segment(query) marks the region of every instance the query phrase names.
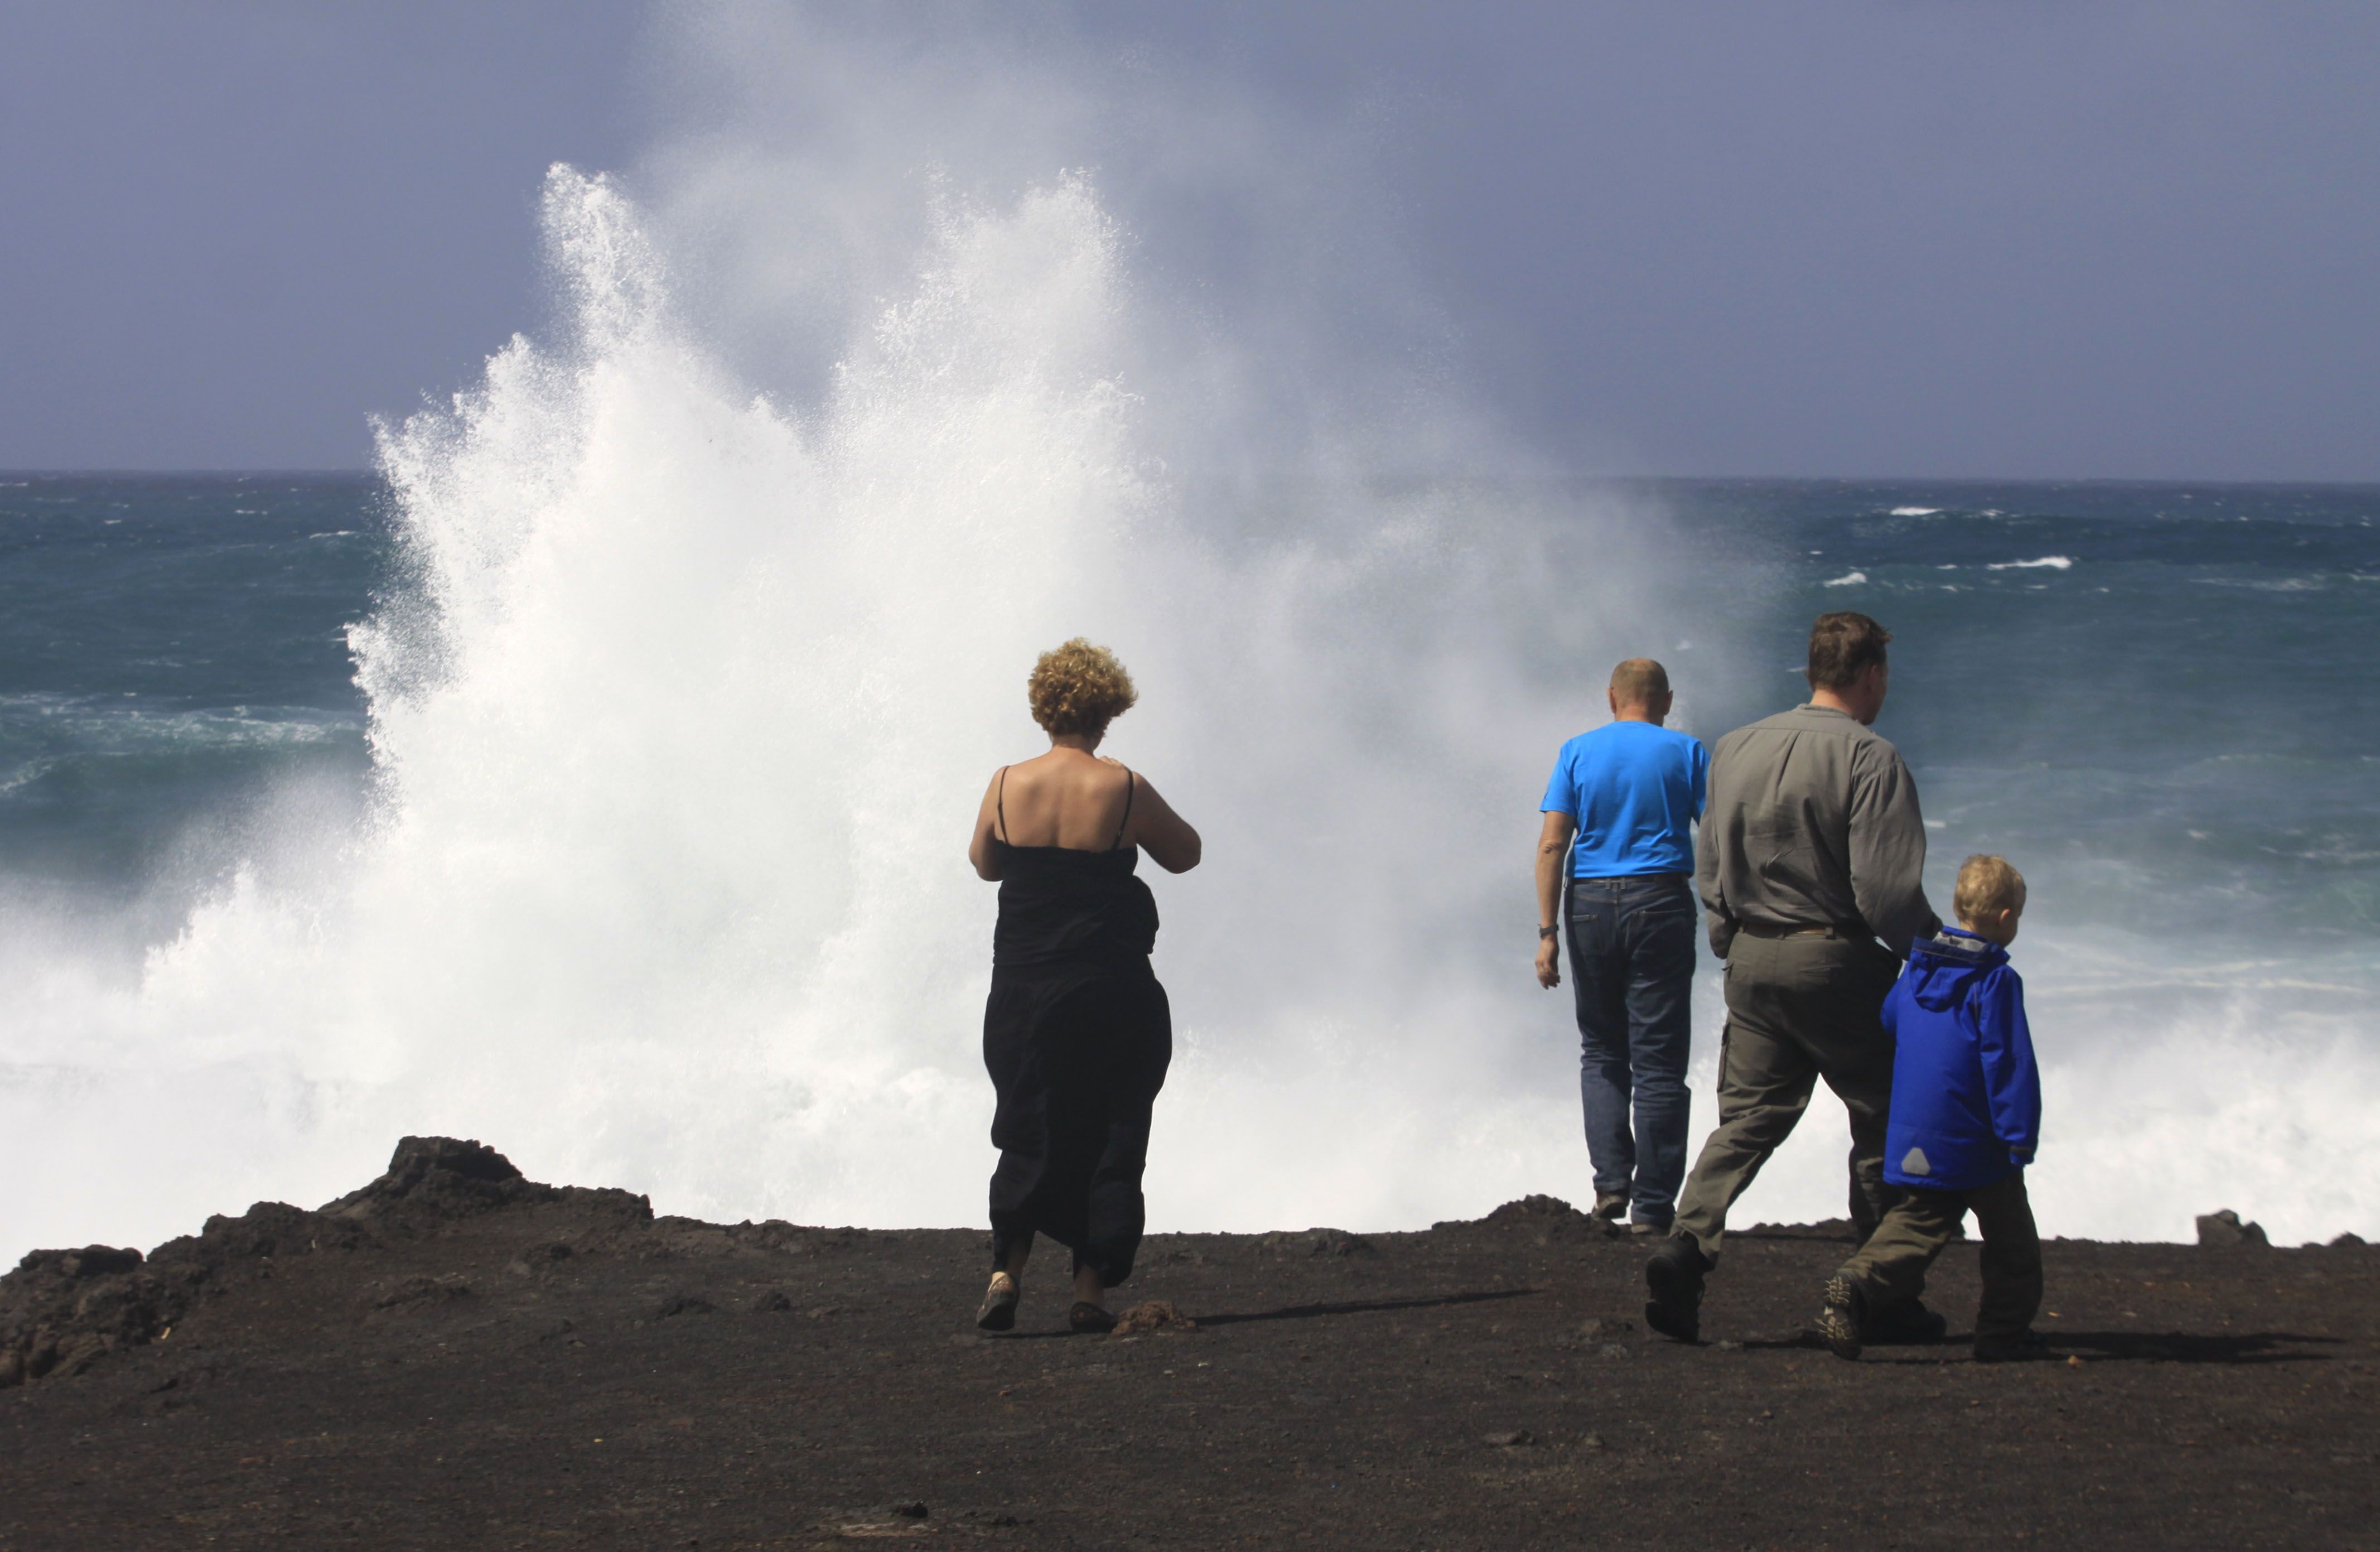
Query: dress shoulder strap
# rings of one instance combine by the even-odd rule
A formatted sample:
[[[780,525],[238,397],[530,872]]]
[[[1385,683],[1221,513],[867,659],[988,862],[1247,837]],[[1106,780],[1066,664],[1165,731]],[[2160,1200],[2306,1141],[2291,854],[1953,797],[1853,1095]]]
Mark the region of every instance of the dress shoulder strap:
[[[1127,778],[1127,797],[1111,850],[1123,849],[1128,827],[1133,800],[1136,787],[1136,779],[1129,768],[1125,768]]]
[[[1002,844],[1008,843],[1004,817],[1004,782],[1008,767],[1003,765],[998,772],[996,787],[996,811],[998,825],[998,837]]]

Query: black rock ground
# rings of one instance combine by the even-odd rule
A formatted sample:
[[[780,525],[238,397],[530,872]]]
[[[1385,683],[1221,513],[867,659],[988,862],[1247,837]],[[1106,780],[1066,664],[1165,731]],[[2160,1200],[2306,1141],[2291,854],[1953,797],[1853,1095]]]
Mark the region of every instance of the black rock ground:
[[[1876,1349],[1849,1364],[1808,1345],[1802,1328],[1849,1239],[1838,1227],[1755,1230],[1731,1238],[1694,1348],[1647,1336],[1639,1309],[1644,1243],[1614,1236],[1549,1197],[1414,1234],[1155,1235],[1129,1294],[1171,1303],[1196,1326],[1122,1338],[1065,1337],[1062,1276],[1030,1279],[1017,1332],[988,1339],[968,1327],[988,1254],[980,1231],[878,1231],[654,1219],[638,1196],[531,1184],[480,1145],[407,1138],[386,1177],[316,1213],[268,1203],[143,1257],[103,1248],[30,1255],[0,1291],[0,1547],[808,1547],[881,1539],[1036,1547],[1342,1546],[1352,1547],[2380,1546],[2380,1250],[2053,1243],[2046,1248],[2053,1362],[1978,1367],[1961,1347]],[[1973,1247],[1952,1248],[1932,1293],[1961,1333],[1976,1292]]]

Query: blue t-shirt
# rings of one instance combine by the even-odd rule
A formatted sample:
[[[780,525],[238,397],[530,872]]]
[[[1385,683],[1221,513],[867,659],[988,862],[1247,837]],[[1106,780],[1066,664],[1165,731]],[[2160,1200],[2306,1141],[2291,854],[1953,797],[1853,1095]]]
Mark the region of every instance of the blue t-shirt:
[[[1540,811],[1572,814],[1579,823],[1571,875],[1575,878],[1621,877],[1658,873],[1692,873],[1694,867],[1692,826],[1700,816],[1706,797],[1709,754],[1694,737],[1644,721],[1617,721],[1567,741],[1558,757]]]

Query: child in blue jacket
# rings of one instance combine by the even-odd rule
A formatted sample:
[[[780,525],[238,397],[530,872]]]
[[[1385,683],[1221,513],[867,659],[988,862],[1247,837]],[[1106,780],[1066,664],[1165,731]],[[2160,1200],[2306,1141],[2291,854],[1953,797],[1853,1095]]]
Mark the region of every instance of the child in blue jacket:
[[[2020,978],[2008,959],[2026,899],[2023,878],[2000,856],[1973,855],[1961,866],[1952,903],[1961,926],[1916,943],[1881,1012],[1896,1044],[1884,1174],[1903,1194],[1858,1252],[1827,1284],[1819,1331],[1832,1352],[1856,1359],[1868,1313],[1915,1297],[1927,1268],[1973,1210],[1981,1232],[1982,1298],[1973,1346],[1977,1362],[2035,1356],[2043,1350],[2029,1328],[2043,1297],[2040,1245],[2023,1180],[2039,1139],[2040,1090]]]

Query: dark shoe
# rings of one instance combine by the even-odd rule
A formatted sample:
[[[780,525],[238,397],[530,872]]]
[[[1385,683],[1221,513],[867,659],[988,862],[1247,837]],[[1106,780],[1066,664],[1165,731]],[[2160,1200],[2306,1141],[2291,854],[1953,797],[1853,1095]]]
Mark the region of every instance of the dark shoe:
[[[1598,1194],[1589,1216],[1615,1222],[1626,1218],[1630,1199],[1626,1193]]]
[[[1014,1279],[1003,1272],[995,1274],[976,1316],[977,1328],[988,1331],[1007,1331],[1014,1328],[1020,1293]]]
[[[1699,1306],[1703,1296],[1705,1278],[1712,1265],[1688,1239],[1673,1236],[1649,1257],[1645,1267],[1648,1297],[1644,1315],[1648,1328],[1679,1341],[1693,1343],[1699,1339]]]
[[[1076,1302],[1072,1306],[1069,1316],[1069,1328],[1077,1334],[1104,1334],[1111,1332],[1117,1324],[1117,1317],[1100,1305],[1086,1302]]]
[[[1947,1332],[1947,1319],[1941,1315],[1925,1307],[1919,1300],[1910,1300],[1873,1313],[1866,1323],[1863,1337],[1868,1345],[1929,1345],[1942,1342]]]
[[[1864,1298],[1859,1287],[1849,1278],[1839,1275],[1830,1278],[1825,1286],[1823,1309],[1818,1321],[1818,1333],[1828,1351],[1840,1359],[1856,1360],[1863,1350],[1863,1333],[1865,1321]]]
[[[1652,1222],[1638,1219],[1629,1224],[1629,1233],[1633,1236],[1645,1237],[1667,1235],[1671,1230],[1670,1224]]]
[[[2028,1329],[2013,1336],[1978,1338],[1973,1344],[1973,1356],[1976,1363],[1993,1363],[2039,1361],[2056,1357],[2046,1340]]]

